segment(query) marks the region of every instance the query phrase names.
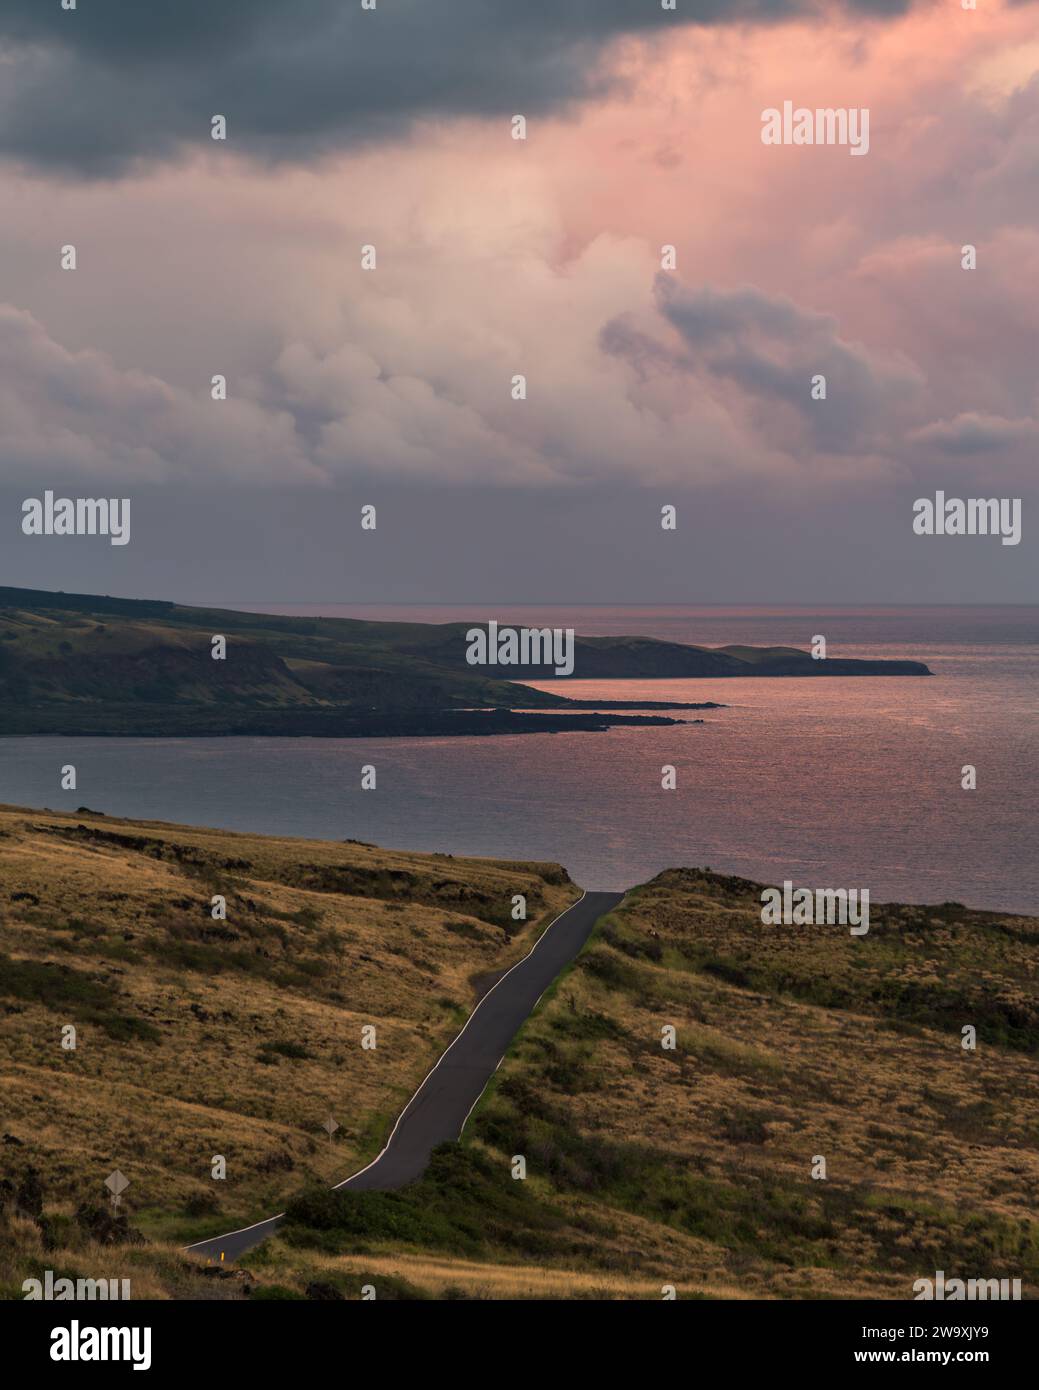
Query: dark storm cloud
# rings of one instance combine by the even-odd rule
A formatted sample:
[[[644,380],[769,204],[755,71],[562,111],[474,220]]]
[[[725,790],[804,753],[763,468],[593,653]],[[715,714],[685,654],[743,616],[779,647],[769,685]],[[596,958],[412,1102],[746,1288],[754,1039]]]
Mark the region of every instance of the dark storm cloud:
[[[899,358],[880,358],[860,345],[842,340],[835,317],[806,310],[784,296],[771,296],[751,285],[730,290],[685,287],[663,273],[656,279],[657,308],[683,339],[683,351],[675,355],[674,367],[731,381],[752,400],[777,399],[800,414],[820,449],[839,454],[872,446],[878,427],[885,429],[922,382],[916,366]],[[615,327],[600,340],[605,350],[628,355],[634,351]],[[825,408],[811,398],[810,385],[816,375],[826,376],[827,395]],[[637,345],[638,359],[645,361],[648,349],[641,343]]]
[[[1035,420],[1013,420],[968,411],[950,420],[932,423],[914,432],[914,441],[931,446],[945,454],[968,457],[1006,450],[1017,444],[1034,441],[1039,433]]]
[[[56,0],[0,0],[0,49],[9,59],[0,98],[0,152],[29,163],[96,176],[117,173],[136,159],[173,155],[182,144],[207,139],[212,114],[225,114],[233,147],[266,157],[306,158],[346,142],[397,133],[416,117],[444,115],[535,114],[595,93],[605,80],[597,60],[605,43],[622,33],[664,34],[671,25],[772,21],[821,10],[816,0],[682,0],[677,13],[664,11],[652,0],[387,0],[374,12],[362,11],[359,0],[83,0],[75,11],[63,11]],[[884,17],[905,11],[912,0],[847,0],[850,10]]]

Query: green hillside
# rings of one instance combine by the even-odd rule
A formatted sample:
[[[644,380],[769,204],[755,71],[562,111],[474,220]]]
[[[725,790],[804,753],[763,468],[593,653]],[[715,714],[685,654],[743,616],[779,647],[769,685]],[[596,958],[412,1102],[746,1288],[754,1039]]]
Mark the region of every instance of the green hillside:
[[[0,729],[6,733],[351,735],[498,732],[567,728],[599,728],[629,720],[618,714],[579,715],[580,703],[497,677],[500,670],[527,680],[553,677],[552,667],[475,667],[466,663],[468,623],[425,624],[266,615],[182,606],[172,603],[0,587]],[[808,654],[790,649],[710,649],[636,637],[577,637],[574,676],[600,679],[789,675],[928,674],[917,662],[813,661]],[[226,638],[226,660],[212,660],[212,638]]]

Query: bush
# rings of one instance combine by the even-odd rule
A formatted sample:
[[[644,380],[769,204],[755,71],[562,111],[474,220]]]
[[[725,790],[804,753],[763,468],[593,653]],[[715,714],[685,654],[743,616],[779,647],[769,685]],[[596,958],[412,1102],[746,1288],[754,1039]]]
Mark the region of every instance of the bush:
[[[75,1222],[88,1238],[99,1244],[108,1245],[123,1244],[142,1245],[146,1242],[141,1232],[129,1226],[128,1220],[124,1213],[113,1213],[109,1208],[88,1203],[82,1203],[75,1213]]]
[[[203,1192],[191,1196],[184,1205],[184,1214],[190,1218],[199,1218],[214,1215],[220,1210],[219,1202],[215,1194]]]
[[[756,1113],[741,1109],[733,1112],[725,1117],[721,1126],[721,1134],[732,1143],[764,1144],[768,1137],[767,1127]]]
[[[550,1206],[530,1196],[524,1183],[514,1183],[505,1165],[453,1142],[435,1148],[424,1178],[395,1192],[354,1192],[311,1185],[287,1205],[283,1236],[288,1242],[336,1253],[364,1250],[373,1242],[393,1241],[460,1254],[478,1254],[490,1244],[511,1245],[521,1232],[554,1230],[563,1224],[561,1216]]]
[[[74,1247],[82,1240],[82,1232],[73,1218],[65,1215],[52,1213],[40,1215],[37,1224],[40,1230],[43,1247],[47,1252]]]
[[[261,1045],[261,1053],[272,1054],[293,1059],[312,1059],[314,1055],[302,1045],[289,1041],[268,1041]],[[259,1060],[263,1061],[268,1059],[260,1055]]]
[[[317,1281],[313,1281],[306,1286],[305,1295],[308,1300],[315,1301],[344,1301],[344,1295],[338,1287],[332,1283]]]

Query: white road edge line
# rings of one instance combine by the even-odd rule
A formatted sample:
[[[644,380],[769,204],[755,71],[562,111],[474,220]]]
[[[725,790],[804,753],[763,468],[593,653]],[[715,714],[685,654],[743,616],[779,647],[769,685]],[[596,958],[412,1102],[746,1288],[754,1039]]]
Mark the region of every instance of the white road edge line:
[[[430,1077],[438,1068],[461,1038],[480,1010],[501,983],[516,969],[528,961],[556,924],[583,901],[589,890],[583,890],[580,898],[560,912],[546,927],[528,952],[510,967],[480,999],[460,1031],[426,1074],[398,1117],[382,1149],[377,1156],[361,1169],[331,1187],[334,1192],[340,1189],[378,1163],[387,1151],[401,1122]],[[286,1215],[284,1211],[245,1227],[197,1242],[181,1249],[186,1252],[253,1230],[279,1220]],[[480,1097],[476,1098],[463,1124],[462,1132]],[[543,996],[543,991],[534,1008]]]

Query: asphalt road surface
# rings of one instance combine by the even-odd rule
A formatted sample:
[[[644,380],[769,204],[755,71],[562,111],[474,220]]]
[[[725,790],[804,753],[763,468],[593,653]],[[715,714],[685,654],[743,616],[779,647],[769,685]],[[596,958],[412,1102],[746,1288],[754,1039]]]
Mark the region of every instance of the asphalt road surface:
[[[336,1187],[360,1191],[396,1189],[418,1178],[425,1170],[433,1147],[443,1142],[458,1139],[466,1121],[517,1032],[549,985],[580,951],[597,920],[621,902],[622,893],[589,892],[552,922],[527,956],[510,969],[480,1000],[464,1027],[420,1085],[398,1119],[385,1148],[374,1161]],[[283,1213],[256,1224],[188,1247],[191,1251],[225,1261],[234,1259],[272,1234],[282,1222]]]

